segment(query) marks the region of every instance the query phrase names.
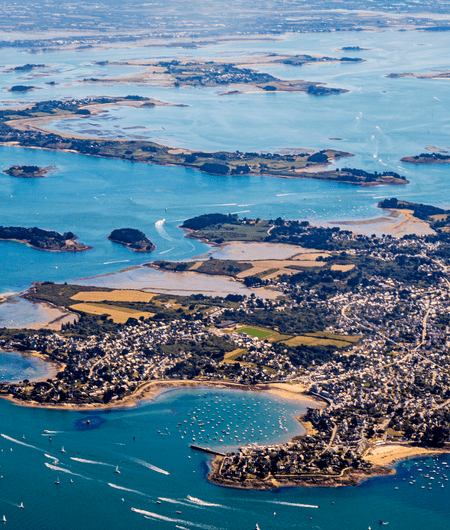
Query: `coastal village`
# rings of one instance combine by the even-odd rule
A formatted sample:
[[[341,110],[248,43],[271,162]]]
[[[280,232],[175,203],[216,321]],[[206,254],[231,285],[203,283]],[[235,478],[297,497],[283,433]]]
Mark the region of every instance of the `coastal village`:
[[[448,108],[450,1],[418,0],[379,3],[373,0],[205,1],[44,2],[8,0],[0,4],[3,94],[0,112],[2,285],[0,291],[0,445],[1,521],[5,530],[66,526],[66,530],[134,528],[228,530],[403,530],[444,529],[449,526],[450,434],[450,229]]]
[[[201,295],[185,301],[173,295],[171,302],[162,304],[156,319],[154,306],[148,308],[147,317],[131,318],[123,325],[102,329],[108,323],[107,314],[100,317],[98,333],[76,333],[84,318],[57,333],[29,332],[1,338],[0,347],[6,350],[37,351],[60,364],[56,377],[42,382],[2,383],[0,393],[16,400],[55,406],[99,407],[126,402],[155,383],[236,385],[245,388],[262,390],[271,384],[299,385],[317,401],[317,407],[310,407],[302,420],[308,431],[306,435],[280,446],[245,445],[238,452],[216,458],[210,480],[224,485],[259,488],[272,488],[284,483],[309,485],[352,484],[367,475],[389,473],[389,469],[370,463],[370,452],[375,447],[392,444],[441,450],[449,445],[450,363],[450,282],[448,276],[448,244],[446,235],[401,238],[356,236],[334,230],[330,245],[354,245],[345,252],[331,251],[328,258],[330,275],[334,259],[354,263],[330,280],[324,279],[324,269],[314,288],[305,289],[307,269],[267,280],[259,278],[266,291],[279,294],[276,299],[253,294],[209,299]],[[48,282],[35,286],[35,300],[55,285]],[[289,222],[273,226],[272,237],[284,232]],[[414,260],[416,276],[408,274],[408,260]],[[380,266],[374,275],[370,271],[374,262]],[[361,263],[366,264],[367,277],[361,274]],[[312,237],[315,228],[302,227]],[[403,264],[403,274],[396,269],[397,263]],[[315,314],[313,323],[304,323]]]

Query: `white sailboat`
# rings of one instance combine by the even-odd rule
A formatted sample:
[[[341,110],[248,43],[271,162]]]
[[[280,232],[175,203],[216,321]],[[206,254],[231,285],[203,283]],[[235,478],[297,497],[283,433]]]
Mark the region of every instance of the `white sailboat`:
[[[4,514],[3,517],[2,522],[5,523],[6,523],[6,517]]]
[[[24,506],[22,501],[19,506],[20,509],[24,509]]]
[[[64,448],[64,446],[62,446],[61,451],[63,453],[65,453],[66,452]]]
[[[116,466],[115,473],[116,473],[120,474],[120,470],[119,470],[118,466]]]
[[[59,477],[55,480],[55,484],[60,484],[60,482]]]

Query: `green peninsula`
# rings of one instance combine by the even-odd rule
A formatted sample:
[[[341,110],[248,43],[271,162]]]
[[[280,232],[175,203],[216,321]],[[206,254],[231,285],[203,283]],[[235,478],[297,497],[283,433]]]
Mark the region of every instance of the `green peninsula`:
[[[399,200],[396,198],[391,198],[389,199],[384,199],[378,203],[378,207],[384,209],[404,210],[411,211],[415,218],[419,219],[428,223],[433,230],[439,230],[443,232],[446,232],[450,231],[450,210],[446,210],[432,205],[428,205],[420,203],[415,203]]]
[[[146,107],[165,104],[154,100],[137,96],[128,96],[123,98],[86,98],[82,100],[39,102],[24,108],[0,110],[0,144],[6,145],[46,149],[56,151],[68,151],[86,155],[163,165],[180,166],[220,176],[234,176],[253,175],[286,178],[304,178],[331,181],[366,186],[408,184],[405,177],[393,172],[369,173],[363,170],[351,168],[337,168],[331,171],[324,170],[325,166],[342,158],[354,156],[350,153],[331,149],[316,151],[308,149],[291,150],[290,154],[248,152],[205,152],[171,147],[144,140],[121,140],[77,137],[64,133],[54,133],[42,127],[55,119],[66,118],[80,118],[101,112],[111,105],[125,105],[139,107]]]

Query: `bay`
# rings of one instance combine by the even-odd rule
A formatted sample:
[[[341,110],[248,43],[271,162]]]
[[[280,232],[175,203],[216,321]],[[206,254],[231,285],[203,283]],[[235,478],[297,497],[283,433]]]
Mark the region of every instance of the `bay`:
[[[0,72],[1,108],[41,100],[136,93],[189,107],[159,107],[140,112],[113,108],[101,116],[56,124],[57,128],[81,133],[87,127],[111,136],[116,129],[126,138],[137,134],[170,145],[209,150],[269,150],[298,147],[343,149],[356,155],[337,164],[374,171],[396,170],[412,181],[408,186],[365,189],[310,180],[296,181],[257,177],[223,178],[187,170],[10,147],[0,147],[1,170],[18,163],[58,167],[46,179],[24,180],[0,175],[1,224],[73,231],[93,250],[77,254],[44,253],[14,242],[0,242],[1,292],[24,290],[33,281],[62,281],[111,272],[155,259],[186,259],[207,252],[207,246],[186,238],[178,226],[185,218],[215,211],[264,218],[281,216],[315,221],[365,219],[379,215],[376,205],[379,199],[390,196],[449,207],[448,169],[444,166],[410,166],[399,162],[400,157],[421,153],[428,144],[448,148],[449,99],[446,80],[386,79],[387,73],[448,68],[449,34],[414,32],[352,33],[338,34],[288,35],[278,42],[229,43],[193,50],[171,48],[123,47],[113,50],[62,51],[33,56],[12,48],[2,62],[7,67],[33,62],[50,64],[44,77],[37,79],[27,74]],[[0,400],[0,506],[10,528],[57,528],[127,527],[228,529],[259,528],[350,530],[377,526],[380,518],[396,530],[448,527],[447,457],[412,460],[397,464],[397,476],[370,479],[356,488],[316,489],[284,488],[274,492],[243,491],[218,487],[206,481],[209,458],[188,449],[192,439],[179,432],[178,423],[191,423],[194,413],[203,416],[217,412],[233,421],[233,435],[226,448],[236,448],[235,433],[250,441],[251,423],[261,429],[263,441],[277,443],[303,431],[293,417],[305,407],[266,395],[211,389],[171,391],[134,409],[85,413],[22,407]],[[222,57],[264,52],[340,55],[335,49],[356,44],[369,50],[357,53],[366,63],[313,65],[300,68],[281,66],[263,69],[285,79],[306,79],[348,89],[348,94],[318,99],[304,94],[258,94],[219,96],[216,89],[168,89],[132,84],[95,86],[82,83],[85,77],[115,76],[130,71],[124,67],[94,65],[91,61],[140,58]],[[158,246],[154,253],[145,258],[105,239],[112,229],[129,226],[143,230]],[[22,381],[28,374],[19,354],[1,354],[9,374]],[[14,84],[34,84],[40,89],[20,95],[5,91]],[[205,441],[215,433],[210,426],[195,429],[196,441]],[[434,473],[435,481],[425,478],[419,468]],[[128,130],[123,127],[138,125],[147,129]],[[151,514],[149,519],[131,507]],[[278,427],[280,417],[286,430]],[[121,474],[113,473],[118,464]]]
[[[32,380],[44,380],[48,377],[50,377],[56,372],[49,364],[43,360],[26,353],[0,351],[0,382],[11,382],[9,383],[21,382],[25,379]]]
[[[195,419],[195,433],[212,434],[220,417],[240,433],[251,425],[263,429],[271,443],[285,440],[301,431],[293,416],[305,409],[304,405],[261,393],[198,388],[189,390],[172,390],[136,408],[86,412],[23,408],[4,401],[0,401],[0,464],[2,491],[0,495],[0,511],[6,515],[8,528],[55,528],[63,524],[68,530],[98,526],[113,530],[125,527],[172,528],[176,527],[237,530],[254,527],[257,522],[261,529],[314,528],[333,530],[375,528],[380,518],[397,530],[445,527],[448,516],[446,481],[444,475],[448,473],[445,457],[411,460],[398,465],[396,477],[374,478],[355,488],[284,488],[271,493],[223,488],[207,482],[209,456],[188,449],[189,440],[176,425],[190,426]],[[435,477],[432,490],[428,490],[430,480],[423,477],[423,470]],[[279,417],[288,430],[277,434]],[[214,422],[198,427],[200,421]],[[22,501],[25,509],[17,509]],[[411,476],[416,482],[410,486]],[[114,473],[117,465],[120,473]]]

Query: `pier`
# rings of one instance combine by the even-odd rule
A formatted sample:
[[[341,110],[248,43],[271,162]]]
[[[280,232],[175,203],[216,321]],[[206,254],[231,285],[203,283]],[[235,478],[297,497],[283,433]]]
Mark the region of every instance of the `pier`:
[[[218,451],[213,450],[209,448],[198,446],[193,444],[189,444],[191,449],[200,451],[216,456],[220,456],[224,457],[226,456],[225,454]]]

